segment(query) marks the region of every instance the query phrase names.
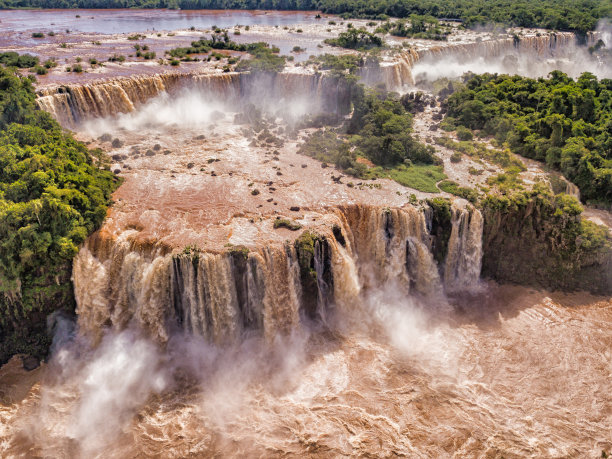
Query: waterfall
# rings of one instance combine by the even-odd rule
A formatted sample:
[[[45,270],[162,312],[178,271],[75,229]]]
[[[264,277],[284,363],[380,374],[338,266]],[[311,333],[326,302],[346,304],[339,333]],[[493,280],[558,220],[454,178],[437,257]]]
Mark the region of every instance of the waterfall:
[[[482,256],[482,244],[483,218],[481,213],[477,209],[460,207],[454,203],[451,210],[452,220],[452,227],[444,271],[444,284],[447,292],[459,292],[473,289],[477,284],[480,276]]]
[[[389,60],[383,60],[377,68],[367,67],[363,69],[360,76],[366,84],[384,83],[388,90],[400,90],[405,87],[414,85],[415,81],[413,73],[413,68],[416,63],[422,61],[429,61],[434,62],[450,56],[468,60],[478,57],[490,59],[517,52],[528,53],[533,53],[539,58],[558,57],[571,50],[576,40],[575,34],[568,32],[558,32],[556,33],[524,36],[517,40],[513,38],[495,39],[485,41],[468,43],[450,43],[419,49],[411,48],[398,52]]]
[[[200,253],[171,257],[171,283],[168,287],[171,292],[176,323],[184,330],[203,337],[218,344],[235,340],[242,324],[240,307],[230,258],[219,254]]]
[[[45,88],[39,91],[37,101],[39,108],[52,114],[64,127],[73,128],[80,122],[88,119],[113,116],[123,113],[129,113],[153,98],[165,92],[173,94],[182,89],[188,88],[197,90],[206,94],[212,99],[241,108],[246,100],[251,101],[259,106],[274,103],[276,107],[279,100],[285,100],[287,106],[308,104],[309,110],[345,114],[350,108],[350,97],[349,88],[337,83],[337,79],[330,76],[301,73],[285,73],[265,75],[242,73],[189,74],[169,74],[133,76],[92,83]]]
[[[326,112],[345,114],[350,110],[350,93],[343,81],[326,74],[315,74],[289,69],[279,74],[261,75],[245,73],[167,73],[116,78],[100,82],[44,88],[39,91],[37,101],[39,107],[50,113],[65,127],[75,127],[81,120],[97,117],[105,117],[130,112],[147,101],[165,91],[171,93],[185,87],[192,87],[210,93],[212,97],[225,102],[234,103],[247,98],[258,104],[287,99],[310,103],[314,109]],[[368,65],[361,70],[360,77],[367,84],[384,83],[388,90],[396,90],[415,83],[412,70],[415,63],[425,60],[437,60],[448,56],[493,58],[517,51],[534,53],[541,58],[555,56],[570,48],[575,41],[574,34],[566,32],[526,36],[516,40],[512,38],[460,44],[454,43],[420,49],[410,48],[399,52],[375,65]]]
[[[176,86],[180,80],[180,76],[175,74],[161,74],[149,76],[132,76],[124,78],[117,78],[101,82],[78,85],[61,86],[42,89],[37,100],[38,105],[41,109],[50,112],[64,127],[73,127],[80,121],[87,118],[104,117],[130,112],[148,100]]]
[[[358,261],[360,277],[364,288],[374,288],[391,282],[395,283],[408,294],[413,289],[420,293],[427,294],[440,289],[440,280],[437,268],[431,254],[431,238],[427,230],[425,212],[412,206],[400,209],[390,209],[371,206],[352,206],[344,210],[348,224],[347,231],[351,233],[351,237],[354,242],[355,257]]]
[[[167,318],[170,312],[168,307],[171,303],[169,266],[171,259],[163,248],[148,248],[139,246],[130,241],[133,230],[122,233],[119,237],[115,238],[103,233],[96,233],[90,237],[75,258],[73,265],[73,278],[80,329],[97,341],[101,338],[103,327],[109,326],[121,329],[132,321],[136,321],[140,327],[162,343],[168,339]]]
[[[289,334],[305,320],[326,322],[335,309],[341,314],[349,314],[368,290],[383,288],[394,289],[404,296],[415,294],[425,298],[438,299],[444,290],[454,292],[470,289],[477,283],[480,270],[482,215],[474,208],[453,206],[448,253],[442,270],[431,253],[432,239],[427,220],[428,210],[411,206],[399,208],[353,205],[331,210],[326,216],[326,224],[315,231],[306,230],[293,241],[254,248],[233,247],[222,253],[213,253],[189,248],[182,251],[136,243],[136,230],[130,230],[114,236],[104,232],[95,233],[87,240],[74,261],[73,276],[80,330],[99,341],[104,327],[123,328],[134,322],[158,342],[166,342],[174,330],[181,330],[219,344],[237,341],[245,333],[259,333],[269,340],[280,334]],[[444,271],[444,282],[440,276],[440,271]]]
[[[566,185],[565,192],[566,194],[575,197],[579,202],[580,200],[580,190],[577,185],[576,185],[568,180],[564,180]]]

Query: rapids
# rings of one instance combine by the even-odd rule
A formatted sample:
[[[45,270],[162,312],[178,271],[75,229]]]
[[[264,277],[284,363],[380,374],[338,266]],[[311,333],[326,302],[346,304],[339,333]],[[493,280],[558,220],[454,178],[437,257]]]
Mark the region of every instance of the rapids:
[[[430,323],[424,312],[409,299],[386,298],[386,292],[373,293],[365,310],[353,316],[361,322],[332,333],[316,330],[279,339],[265,347],[257,337],[220,350],[194,338],[176,338],[161,352],[134,331],[110,332],[94,351],[81,344],[64,350],[45,368],[43,381],[22,370],[18,358],[2,369],[0,378],[4,392],[0,411],[0,446],[4,457],[159,457],[162,450],[164,457],[304,457],[372,456],[445,457],[594,457],[610,449],[610,363],[612,302],[582,295],[558,295],[490,285],[486,295],[466,299],[458,312]]]

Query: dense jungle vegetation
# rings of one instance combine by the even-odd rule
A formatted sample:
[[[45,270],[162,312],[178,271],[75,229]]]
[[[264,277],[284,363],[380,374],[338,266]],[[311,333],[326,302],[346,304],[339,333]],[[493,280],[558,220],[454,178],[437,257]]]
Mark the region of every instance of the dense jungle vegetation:
[[[112,192],[118,184],[118,179],[106,168],[101,167],[104,163],[102,152],[89,152],[85,145],[66,133],[50,115],[37,109],[31,78],[19,76],[13,69],[0,67],[0,364],[16,353],[26,353],[39,357],[44,357],[50,343],[46,321],[48,315],[57,310],[74,310],[73,287],[70,281],[72,261],[84,239],[100,226],[106,214]]]
[[[409,17],[414,14],[461,20],[468,26],[490,23],[500,23],[508,25],[527,27],[539,27],[562,30],[571,30],[583,33],[594,29],[599,19],[612,16],[612,2],[608,0],[478,0],[329,0],[0,0],[0,8],[34,7],[39,8],[170,8],[193,9],[250,9],[295,10],[320,10],[326,13],[342,15],[346,17],[363,18]]]
[[[412,114],[406,109],[411,107],[413,102],[409,96],[401,97],[396,93],[375,89],[367,89],[357,84],[352,91],[352,102],[354,109],[351,118],[341,126],[335,129],[330,128],[314,132],[300,148],[300,153],[316,158],[325,163],[334,165],[353,177],[364,179],[380,177],[388,177],[403,185],[429,192],[439,192],[435,183],[445,178],[439,159],[435,157],[433,147],[422,144],[412,136]]]
[[[550,167],[560,171],[580,188],[582,199],[587,202],[608,205],[612,204],[612,79],[598,80],[593,74],[585,73],[575,81],[559,71],[553,71],[548,78],[533,79],[516,76],[483,74],[466,77],[465,86],[447,99],[448,113],[444,124],[451,127],[459,126],[480,131],[480,135],[495,136],[497,143],[507,145],[513,152],[525,157],[545,162]]]

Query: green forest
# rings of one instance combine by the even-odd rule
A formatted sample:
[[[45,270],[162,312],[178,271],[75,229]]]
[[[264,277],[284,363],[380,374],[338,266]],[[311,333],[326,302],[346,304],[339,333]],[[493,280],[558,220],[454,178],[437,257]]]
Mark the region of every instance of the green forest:
[[[582,199],[587,202],[609,206],[612,202],[612,79],[598,80],[593,74],[585,73],[575,81],[560,71],[553,71],[548,78],[533,79],[517,76],[483,74],[466,77],[465,87],[451,95],[446,102],[448,110],[445,125],[452,127],[459,126],[480,131],[479,135],[494,136],[498,144],[506,144],[513,152],[525,157],[545,162],[548,166],[561,172],[580,188]]]
[[[570,30],[582,33],[595,29],[598,19],[612,16],[612,0],[606,0],[476,0],[286,0],[0,0],[0,8],[155,8],[208,9],[260,9],[283,10],[318,10],[331,14],[339,14],[345,17],[383,19],[389,17],[405,18],[415,14],[462,21],[468,26],[490,23],[499,23],[509,25],[527,27],[538,27],[561,30]]]
[[[300,147],[299,153],[318,159],[326,164],[332,164],[349,175],[359,179],[390,178],[405,186],[429,192],[439,191],[435,184],[446,177],[439,159],[435,156],[433,147],[420,143],[412,134],[413,114],[409,111],[412,105],[409,96],[401,97],[394,93],[378,89],[368,89],[356,84],[352,91],[352,103],[354,108],[351,118],[336,129],[330,128],[313,132]]]
[[[118,179],[104,165],[105,159],[100,151],[90,152],[85,145],[66,133],[49,114],[37,109],[31,78],[19,76],[13,69],[0,67],[0,338],[0,364],[16,353],[25,353],[44,358],[50,339],[46,331],[46,317],[55,310],[64,309],[69,311],[75,307],[70,279],[72,262],[80,243],[102,224],[114,189],[118,186]]]

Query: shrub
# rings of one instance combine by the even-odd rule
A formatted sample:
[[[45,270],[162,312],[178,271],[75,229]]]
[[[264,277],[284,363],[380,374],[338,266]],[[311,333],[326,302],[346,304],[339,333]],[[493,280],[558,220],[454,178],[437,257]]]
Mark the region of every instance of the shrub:
[[[288,219],[284,219],[278,218],[274,221],[273,227],[276,229],[281,228],[286,228],[292,231],[296,231],[300,229],[301,229],[302,225],[298,223]]]
[[[8,67],[26,68],[30,68],[36,66],[40,60],[36,57],[28,54],[23,54],[21,55],[15,52],[5,52],[0,54],[0,63]]]
[[[472,188],[464,187],[460,187],[456,182],[449,180],[444,180],[437,185],[441,190],[454,195],[465,199],[473,203],[475,203],[478,199],[478,192]]]
[[[457,138],[462,141],[469,141],[473,139],[473,135],[471,131],[463,126],[459,126],[457,129],[456,134],[457,132]]]
[[[107,59],[110,62],[124,62],[126,59],[124,55],[119,55],[115,54]]]
[[[359,29],[351,28],[346,31],[339,34],[337,38],[333,39],[326,39],[324,42],[329,45],[339,47],[351,49],[369,49],[383,46],[384,42],[381,38],[370,32],[364,29]]]
[[[462,158],[463,155],[459,152],[455,152],[451,155],[450,160],[452,163],[456,163],[461,162]]]
[[[35,32],[31,34],[32,38],[44,38],[44,33],[40,32]]]

